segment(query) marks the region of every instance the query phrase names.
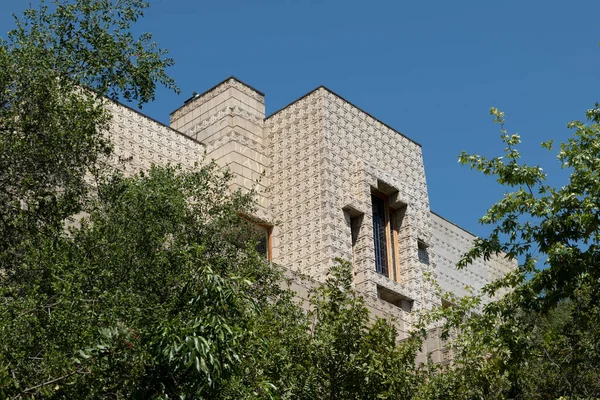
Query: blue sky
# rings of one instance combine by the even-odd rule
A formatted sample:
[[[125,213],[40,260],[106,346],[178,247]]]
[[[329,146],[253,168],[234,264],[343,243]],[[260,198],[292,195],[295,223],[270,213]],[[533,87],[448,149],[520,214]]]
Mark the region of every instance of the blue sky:
[[[598,72],[600,68],[600,27],[596,18],[600,13],[600,2],[590,0],[566,1],[463,1],[249,0],[154,0],[138,29],[154,33],[159,46],[168,48],[177,64],[170,72],[183,92],[180,96],[160,90],[155,102],[144,107],[143,112],[168,124],[168,115],[195,91],[202,92],[232,74],[266,93],[267,115],[322,84],[326,86],[389,125],[423,145],[431,209],[480,236],[487,231],[476,221],[504,190],[492,179],[457,164],[457,155],[463,150],[494,156],[503,150],[498,131],[487,111],[493,106],[506,112],[508,130],[522,134],[524,159],[531,164],[540,164],[551,176],[551,183],[561,185],[567,176],[558,169],[555,153],[540,149],[539,143],[546,140],[565,141],[571,133],[566,128],[567,121],[584,118],[584,111],[600,99]],[[3,37],[12,26],[11,12],[20,12],[27,4],[3,1],[0,5],[0,33]]]

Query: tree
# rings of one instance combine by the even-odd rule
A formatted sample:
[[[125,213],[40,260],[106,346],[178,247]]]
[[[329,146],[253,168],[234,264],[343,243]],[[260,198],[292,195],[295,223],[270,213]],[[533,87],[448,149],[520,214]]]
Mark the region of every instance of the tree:
[[[115,175],[100,182],[97,197],[88,207],[89,216],[82,219],[80,227],[72,228],[64,235],[43,238],[36,251],[29,250],[15,273],[5,279],[1,292],[0,325],[1,392],[3,397],[22,396],[69,398],[125,397],[144,398],[217,398],[229,377],[240,374],[240,354],[254,339],[253,324],[258,311],[280,292],[277,273],[245,239],[248,228],[238,214],[248,206],[249,198],[240,194],[230,195],[227,188],[228,172],[219,172],[216,164],[209,164],[193,172],[183,172],[175,168],[153,168],[146,174],[130,178]]]
[[[363,298],[353,290],[353,269],[351,264],[342,260],[337,260],[324,284],[315,289],[311,302],[312,309],[308,313],[309,339],[306,351],[307,357],[303,360],[297,360],[296,363],[305,365],[305,374],[304,389],[293,396],[293,398],[360,399],[372,399],[376,398],[399,399],[408,397],[417,385],[418,379],[414,362],[415,356],[420,346],[418,341],[409,339],[401,345],[398,344],[398,331],[389,321],[379,318],[372,320]]]
[[[568,183],[559,189],[551,187],[542,168],[521,163],[518,149],[519,135],[506,133],[504,113],[494,108],[490,110],[501,130],[501,138],[506,147],[503,156],[491,158],[463,153],[458,160],[487,175],[495,176],[498,182],[510,189],[502,199],[491,207],[480,221],[493,227],[490,237],[477,239],[474,246],[461,260],[459,267],[467,265],[475,259],[505,253],[508,257],[523,260],[515,270],[502,279],[484,287],[484,293],[491,296],[507,293],[499,300],[487,304],[480,313],[467,318],[452,318],[458,315],[467,316],[474,306],[466,298],[460,307],[437,314],[440,319],[446,317],[447,328],[462,332],[452,345],[456,354],[453,369],[446,371],[436,369],[424,387],[427,398],[443,398],[451,394],[457,398],[591,398],[599,397],[600,334],[599,277],[598,265],[600,230],[600,184],[598,162],[600,158],[600,112],[595,108],[587,112],[588,122],[574,121],[569,124],[575,135],[561,145],[557,157],[562,167],[571,171]],[[552,151],[552,142],[545,142],[542,147]],[[542,257],[543,267],[536,262]]]
[[[421,375],[414,361],[421,344],[420,336],[411,337],[399,345],[397,329],[389,321],[382,319],[372,319],[363,298],[352,289],[353,279],[352,264],[338,259],[331,269],[325,283],[315,288],[311,294],[309,310],[304,312],[296,303],[281,301],[273,308],[263,308],[257,319],[256,331],[267,345],[250,351],[261,356],[242,360],[246,365],[244,378],[239,380],[228,398],[266,398],[266,396],[248,396],[248,389],[254,379],[272,384],[271,395],[276,398],[289,399],[402,399],[411,398],[421,382]]]
[[[0,188],[0,269],[8,274],[38,236],[51,235],[61,231],[66,218],[81,211],[87,190],[86,174],[97,165],[98,158],[110,152],[110,144],[104,138],[103,133],[111,117],[104,107],[108,98],[136,101],[140,105],[154,98],[156,83],[177,90],[172,79],[166,75],[165,69],[174,63],[163,50],[157,49],[148,34],[135,38],[128,29],[142,14],[148,3],[138,0],[111,1],[105,0],[54,0],[49,7],[43,0],[39,8],[26,10],[22,18],[15,18],[16,26],[0,44]]]
[[[583,288],[597,285],[600,273],[596,266],[600,258],[600,172],[598,163],[600,159],[600,111],[596,108],[587,112],[589,123],[574,120],[568,126],[575,131],[573,137],[561,145],[557,157],[562,167],[572,170],[568,183],[560,188],[554,188],[546,183],[546,175],[541,167],[521,164],[517,145],[521,142],[518,134],[509,135],[505,128],[504,114],[496,109],[490,110],[496,121],[501,126],[502,140],[506,146],[504,156],[491,158],[463,153],[458,160],[488,175],[496,176],[499,183],[513,189],[500,201],[492,206],[480,222],[494,226],[489,238],[478,239],[473,248],[462,260],[462,266],[477,257],[489,258],[493,254],[505,253],[512,258],[521,257],[523,261],[514,272],[496,284],[488,287],[488,292],[493,295],[499,287],[516,288],[520,303],[538,310],[546,310],[567,299],[577,302],[579,291]],[[536,263],[537,257],[545,257],[544,268],[539,268]],[[590,301],[597,306],[599,299],[597,295],[591,295]],[[541,145],[547,149],[552,150],[552,142],[546,142]]]

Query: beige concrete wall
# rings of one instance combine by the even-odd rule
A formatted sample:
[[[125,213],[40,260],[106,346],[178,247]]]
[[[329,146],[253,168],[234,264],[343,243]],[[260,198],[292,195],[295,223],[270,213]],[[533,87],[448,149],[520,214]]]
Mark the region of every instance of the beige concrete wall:
[[[120,166],[127,173],[136,172],[147,169],[153,164],[162,165],[170,164],[175,165],[180,164],[185,167],[193,167],[195,163],[202,163],[206,147],[201,143],[174,130],[126,106],[108,101],[107,105],[112,113],[112,120],[107,134],[113,145],[115,157],[121,161]]]
[[[179,163],[187,167],[210,160],[227,167],[235,174],[232,189],[257,190],[259,203],[258,218],[276,225],[272,231],[273,261],[289,269],[310,276],[309,280],[293,279],[299,298],[305,300],[310,287],[323,281],[336,256],[354,263],[356,288],[365,295],[373,317],[393,318],[402,339],[414,324],[418,310],[431,308],[441,302],[433,286],[424,276],[431,272],[443,289],[464,296],[466,284],[478,289],[515,266],[500,257],[485,263],[479,261],[462,271],[457,271],[454,265],[471,244],[474,236],[430,212],[421,146],[325,88],[319,88],[265,119],[264,94],[233,78],[229,78],[203,94],[195,96],[171,115],[172,129],[121,105],[110,103],[113,119],[109,133],[117,156],[126,161],[121,166],[128,172],[146,169],[152,164]],[[398,234],[399,264],[398,274],[389,278],[377,273],[375,269],[371,200],[372,189],[388,194],[390,206],[404,215]],[[377,298],[378,287],[385,288],[413,301],[413,311],[409,312]],[[431,353],[441,360],[444,356],[441,342],[432,339],[425,345],[424,354]],[[358,237],[353,247],[350,223],[353,216],[362,216]],[[429,263],[419,259],[419,242],[428,245]]]
[[[413,311],[440,303],[433,295],[433,287],[424,278],[424,273],[431,270],[430,266],[418,261],[417,243],[419,239],[429,243],[431,236],[427,190],[420,146],[326,89],[320,88],[271,116],[266,121],[270,154],[271,209],[279,224],[275,227],[273,241],[275,261],[293,270],[307,274],[317,281],[323,281],[335,257],[355,262],[356,288],[371,298],[377,297],[377,286],[384,287],[414,301]],[[392,206],[407,205],[400,233],[400,274],[395,281],[375,272],[371,201],[371,189],[389,192]],[[415,315],[387,303],[387,307],[377,309],[381,315],[393,315],[410,326]],[[358,240],[353,250],[349,217],[352,213],[363,216]]]
[[[265,175],[270,161],[267,155],[264,128],[265,107],[263,94],[234,78],[229,78],[201,95],[196,95],[171,114],[171,126],[200,141],[206,145],[206,160],[214,160],[219,164],[228,167],[234,174],[231,188],[245,191],[256,190],[259,207],[257,213],[263,219],[269,219],[268,204],[268,192],[269,182]]]
[[[324,127],[327,143],[324,154],[324,185],[328,199],[327,218],[328,235],[332,239],[330,243],[330,255],[350,259],[352,252],[350,230],[347,221],[340,217],[342,208],[350,208],[364,214],[358,241],[354,250],[355,268],[357,288],[369,295],[376,296],[378,285],[414,300],[414,310],[418,310],[431,301],[431,289],[422,274],[430,270],[428,265],[420,263],[417,256],[418,238],[428,243],[431,236],[429,220],[429,204],[421,146],[329,91],[323,90],[325,114]],[[387,193],[391,207],[405,206],[404,217],[399,228],[399,239],[396,244],[399,249],[399,275],[388,278],[376,272],[375,267],[371,199],[372,189]]]
[[[322,104],[319,92],[314,92],[266,119],[266,127],[268,147],[268,155],[271,162],[267,175],[271,185],[270,196],[270,208],[277,223],[273,231],[273,261],[293,270],[304,273],[318,281],[323,279],[322,265],[329,264],[331,259],[325,248],[322,232],[321,217],[324,213],[324,204],[327,200],[323,195],[321,178],[322,172],[321,168],[323,147],[322,122]]]
[[[516,267],[516,261],[507,259],[501,256],[496,256],[485,262],[480,258],[472,264],[463,269],[459,270],[455,267],[462,255],[471,248],[475,236],[438,215],[432,212],[431,216],[433,237],[432,244],[433,261],[435,265],[435,278],[443,291],[453,293],[459,296],[463,296],[468,294],[466,287],[471,287],[477,294],[485,284],[500,278]]]

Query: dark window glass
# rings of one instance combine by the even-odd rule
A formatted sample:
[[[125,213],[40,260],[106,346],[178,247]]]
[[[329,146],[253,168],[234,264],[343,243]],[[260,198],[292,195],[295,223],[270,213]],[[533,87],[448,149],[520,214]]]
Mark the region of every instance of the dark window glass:
[[[256,238],[255,237],[256,243],[256,247],[255,247],[257,252],[262,255],[266,258],[268,258],[268,237],[266,231],[263,229],[257,229]]]
[[[429,257],[428,250],[427,246],[423,243],[419,241],[418,246],[418,257],[420,262],[429,265]]]
[[[372,195],[373,232],[375,251],[375,257],[376,271],[381,274],[388,276],[388,261],[387,254],[386,231],[386,224],[385,205],[384,200],[376,196]]]
[[[245,226],[242,234],[246,236],[246,241],[253,241],[255,244],[255,250],[260,254],[269,259],[268,238],[268,228],[255,224],[251,222],[247,222],[247,226]]]

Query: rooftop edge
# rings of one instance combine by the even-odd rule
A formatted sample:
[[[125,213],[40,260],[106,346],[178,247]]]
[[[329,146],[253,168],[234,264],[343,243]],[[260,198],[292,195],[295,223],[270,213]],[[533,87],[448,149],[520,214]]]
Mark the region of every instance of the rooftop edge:
[[[172,111],[169,115],[171,116],[179,110],[184,107],[195,99],[201,97],[210,92],[214,90],[218,87],[226,83],[230,80],[234,80],[243,85],[256,92],[260,95],[264,97],[265,95],[264,93],[258,90],[252,86],[232,75],[222,81],[218,83],[210,88],[199,94],[194,95],[184,101],[183,105]]]
[[[321,85],[316,88],[293,101],[272,113],[264,119],[266,120],[270,118],[276,114],[307,97],[314,93],[320,89],[323,89],[347,103],[376,121],[420,147],[422,147],[422,145],[379,119],[375,117],[371,114],[363,109],[357,106],[332,90],[323,85]]]

